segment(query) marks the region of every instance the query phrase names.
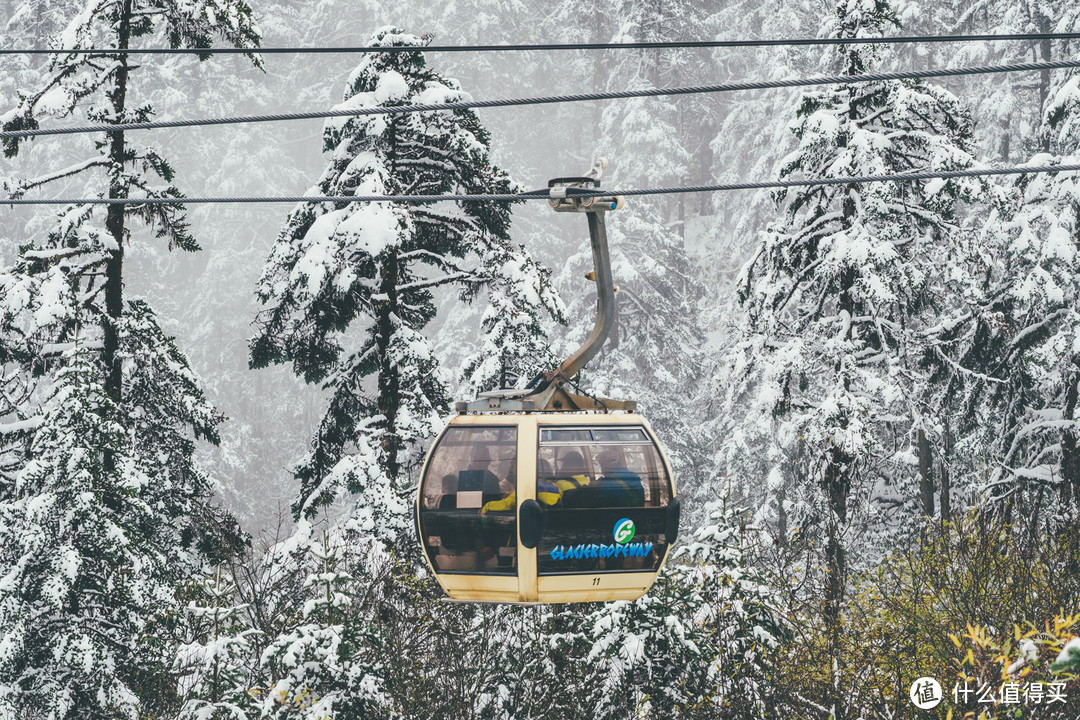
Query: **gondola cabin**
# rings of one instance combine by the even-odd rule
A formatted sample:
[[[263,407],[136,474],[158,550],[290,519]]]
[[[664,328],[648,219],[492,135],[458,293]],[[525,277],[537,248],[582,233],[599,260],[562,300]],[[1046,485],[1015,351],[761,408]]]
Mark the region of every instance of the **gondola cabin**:
[[[558,367],[539,375],[524,389],[487,392],[472,402],[458,402],[456,415],[436,440],[425,461],[416,504],[417,533],[433,573],[452,600],[481,602],[542,603],[627,600],[639,598],[652,586],[677,536],[680,508],[669,463],[648,424],[636,412],[635,402],[570,393],[571,380],[596,356],[615,325],[615,293],[605,231],[605,213],[622,207],[622,198],[603,196],[598,183],[606,162],[599,158],[587,176],[550,180],[549,203],[556,212],[586,214],[595,269],[585,277],[596,283],[598,317],[585,343]]]
[[[678,509],[671,469],[646,421],[634,413],[535,413],[518,415],[464,414],[454,417],[431,449],[424,467],[417,510],[418,532],[431,569],[448,595],[455,600],[473,601],[554,603],[637,599],[653,584],[677,532]]]

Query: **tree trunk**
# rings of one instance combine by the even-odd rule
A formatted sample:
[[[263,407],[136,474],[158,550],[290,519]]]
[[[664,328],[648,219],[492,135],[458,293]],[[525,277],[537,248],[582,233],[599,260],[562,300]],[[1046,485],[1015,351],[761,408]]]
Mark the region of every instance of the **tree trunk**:
[[[1048,98],[1050,85],[1050,72],[1047,68],[1040,71],[1039,90],[1039,113],[1037,121],[1041,127],[1041,119],[1046,109],[1046,102]],[[1039,45],[1041,61],[1050,61],[1052,48],[1051,39],[1042,39]],[[1050,134],[1042,127],[1040,142],[1042,152],[1050,152]],[[1040,18],[1039,32],[1044,33],[1050,32],[1051,28],[1049,18],[1044,16]]]
[[[699,180],[701,184],[709,184],[712,180],[713,153],[711,143],[715,130],[710,122],[706,122],[700,127],[699,144],[699,149],[697,153],[697,158],[699,162]],[[699,214],[706,217],[712,213],[712,193],[699,193]]]
[[[843,598],[846,585],[846,550],[842,534],[847,518],[846,510],[855,458],[846,449],[833,444],[826,452],[826,465],[823,478],[824,488],[829,507],[825,560],[824,617],[831,661],[830,673],[832,720],[842,720],[846,715],[843,699],[843,688],[846,662],[841,648]],[[856,317],[855,300],[851,292],[857,280],[856,269],[849,267],[843,271],[838,279],[840,288],[837,305],[838,311],[846,313],[849,318]],[[857,213],[854,186],[848,185],[842,202],[843,224],[845,229],[850,228]],[[849,87],[848,117],[853,123],[857,118],[858,112],[854,98],[854,91]],[[857,74],[856,54],[853,50],[848,57],[847,74]],[[849,378],[845,375],[842,380],[845,390],[849,390]],[[844,369],[839,360],[834,369],[839,375]],[[849,322],[846,339],[851,340],[852,327]],[[841,136],[838,145],[847,146],[846,138]],[[846,429],[847,421],[840,422],[841,429]]]
[[[844,587],[844,577],[846,573],[846,555],[841,536],[841,529],[846,523],[846,507],[850,486],[851,463],[855,460],[847,453],[839,448],[835,447],[828,453],[829,459],[824,478],[825,488],[829,504],[830,514],[826,552],[826,568],[829,576],[826,583],[825,612],[827,620],[836,620],[839,616]]]
[[[777,501],[778,505],[777,518],[777,527],[778,543],[782,549],[786,549],[788,545],[788,518],[785,506],[786,498],[786,479],[778,491]]]
[[[853,460],[845,451],[834,446],[830,451],[824,481],[829,504],[830,515],[828,519],[826,549],[824,615],[831,659],[830,678],[833,691],[831,699],[834,720],[842,720],[846,715],[842,699],[843,694],[844,658],[841,649],[841,639],[843,630],[842,605],[846,582],[846,550],[841,532],[846,523],[846,505],[850,490],[851,464]]]
[[[932,475],[932,450],[928,439],[923,429],[918,429],[917,438],[920,478],[920,495],[923,512],[928,517],[934,517],[934,485]]]
[[[396,331],[395,322],[398,311],[398,292],[399,260],[396,250],[391,252],[382,265],[380,272],[380,292],[386,299],[378,303],[377,318],[378,337],[377,342],[381,364],[378,379],[378,409],[384,420],[384,434],[382,443],[385,456],[385,466],[393,489],[397,490],[397,477],[400,470],[398,439],[395,427],[400,401],[400,379],[397,366],[389,359],[389,345]]]
[[[105,306],[106,316],[103,320],[103,347],[102,360],[105,372],[105,391],[108,397],[119,406],[122,400],[122,366],[119,354],[118,324],[123,314],[123,263],[125,224],[125,206],[120,204],[108,205],[106,228],[115,243],[105,266]],[[109,199],[127,198],[128,188],[123,179],[126,154],[125,135],[122,129],[111,133],[109,145],[110,175]],[[109,95],[113,111],[112,122],[123,123],[129,70],[127,54],[118,54],[117,59],[118,64],[113,88]],[[124,0],[117,25],[117,48],[127,49],[130,38],[131,0]],[[104,463],[106,470],[112,470],[115,462],[112,451],[105,450]]]
[[[944,426],[942,437],[942,453],[939,465],[939,473],[941,478],[940,489],[940,518],[942,522],[948,521],[951,514],[951,481],[948,464],[951,447],[951,439],[948,424]]]
[[[680,193],[678,201],[678,221],[680,244],[680,249],[685,250],[686,211],[685,204],[685,195]],[[689,176],[682,178],[683,181],[689,183]]]
[[[1062,456],[1060,469],[1062,481],[1061,492],[1062,498],[1066,503],[1080,498],[1080,435],[1075,428],[1065,427],[1061,433]],[[1080,384],[1080,368],[1077,364],[1080,360],[1075,358],[1066,375],[1065,402],[1063,410],[1063,418],[1068,421],[1074,420],[1078,396],[1078,384]]]

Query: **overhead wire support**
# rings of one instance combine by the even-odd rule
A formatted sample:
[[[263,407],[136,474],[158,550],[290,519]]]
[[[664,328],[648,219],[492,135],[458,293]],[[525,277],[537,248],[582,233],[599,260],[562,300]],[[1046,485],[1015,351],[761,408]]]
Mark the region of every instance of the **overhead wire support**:
[[[939,78],[971,75],[1037,71],[1072,68],[1080,68],[1080,60],[1059,60],[961,68],[950,68],[872,73],[857,75],[839,75],[797,79],[740,82],[679,88],[656,88],[538,97],[464,101],[458,102],[366,107],[290,113],[213,118],[90,125],[6,131],[0,131],[0,139],[9,139],[59,135],[208,126],[378,115],[396,115],[409,113],[494,108],[664,96],[673,96],[830,85],[846,85],[894,80]]]
[[[559,188],[570,198],[621,196],[625,197],[747,190],[778,189],[801,187],[865,184],[876,182],[898,182],[1080,171],[1080,163],[1069,164],[991,168],[982,167],[962,170],[938,171],[824,178],[796,178],[768,181],[661,188],[618,190],[607,189]],[[517,194],[478,194],[394,195],[225,197],[157,198],[95,198],[39,199],[16,198],[0,199],[0,205],[174,205],[220,203],[328,203],[395,202],[422,204],[447,201],[474,202],[508,202],[530,200],[547,200],[553,197],[550,187]]]
[[[273,54],[346,54],[416,52],[511,52],[601,50],[743,48],[877,44],[900,44],[1064,40],[1080,39],[1080,33],[1015,33],[1011,34],[971,34],[842,38],[737,39],[727,40],[584,43],[537,43],[454,45],[398,46],[277,47],[261,48],[210,47],[202,48],[52,48],[0,49],[0,55],[52,55],[107,54],[142,55]]]

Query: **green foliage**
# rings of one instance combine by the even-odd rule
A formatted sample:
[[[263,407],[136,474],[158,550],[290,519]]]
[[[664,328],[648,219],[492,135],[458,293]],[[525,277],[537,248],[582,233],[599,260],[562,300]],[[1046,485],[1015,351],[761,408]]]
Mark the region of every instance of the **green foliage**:
[[[1075,697],[1075,677],[1051,665],[1080,623],[1080,574],[1080,528],[1053,535],[1033,535],[1016,526],[1003,524],[998,515],[973,513],[943,525],[926,524],[920,541],[891,553],[881,564],[858,575],[845,601],[837,634],[822,620],[814,601],[793,604],[796,632],[766,684],[778,690],[777,705],[800,717],[840,696],[843,715],[907,717],[912,708],[906,693],[914,680],[923,675],[938,678],[948,698],[935,712],[943,719],[951,706],[957,719],[969,710],[989,711],[993,708],[973,701],[960,707],[951,702],[953,683],[969,682],[971,687],[1006,682],[1065,682]],[[1047,705],[1039,717],[1075,718],[1080,699],[1079,695],[1065,704]]]
[[[1038,708],[1040,718],[1073,718],[1080,712],[1080,679],[1070,664],[1051,660],[1065,655],[1064,648],[1068,642],[1077,647],[1080,643],[1075,639],[1080,628],[1080,612],[1072,615],[1057,614],[1044,620],[1042,630],[1029,621],[1001,630],[968,625],[963,633],[949,635],[957,650],[952,660],[955,671],[956,686],[975,691],[971,694],[957,692],[955,707],[951,708],[952,717],[991,720],[1017,717],[1015,703],[1003,694],[1007,686],[1019,686],[1025,690],[1021,698],[1028,707],[1045,704],[1045,708]],[[1033,688],[1039,700],[1031,698]]]
[[[1062,649],[1055,660],[1050,667],[1051,671],[1055,673],[1060,673],[1067,672],[1075,675],[1080,674],[1080,644],[1074,635]],[[1073,617],[1073,621],[1080,620],[1080,618]],[[1055,621],[1055,630],[1058,624]],[[1075,621],[1072,626],[1075,628]]]

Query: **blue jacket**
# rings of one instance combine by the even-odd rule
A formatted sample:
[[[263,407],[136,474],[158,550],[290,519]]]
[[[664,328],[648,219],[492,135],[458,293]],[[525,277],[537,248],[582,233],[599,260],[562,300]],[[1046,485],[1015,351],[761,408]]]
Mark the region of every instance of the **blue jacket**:
[[[625,468],[620,467],[610,471],[593,484],[597,506],[604,507],[636,507],[643,506],[645,501],[642,479],[635,473]]]

